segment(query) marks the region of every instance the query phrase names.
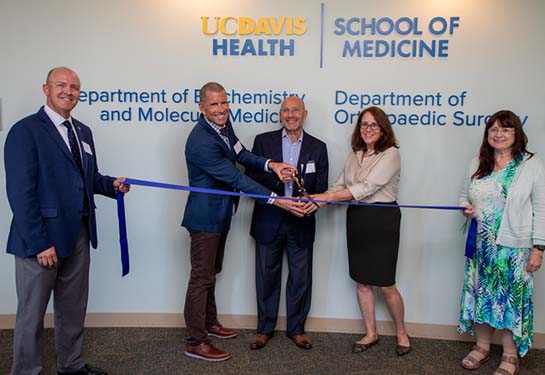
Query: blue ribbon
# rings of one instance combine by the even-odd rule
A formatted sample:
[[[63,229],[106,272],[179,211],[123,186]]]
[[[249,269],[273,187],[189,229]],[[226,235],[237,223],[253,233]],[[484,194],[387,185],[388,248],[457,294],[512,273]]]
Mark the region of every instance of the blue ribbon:
[[[117,204],[118,220],[119,234],[119,238],[121,253],[122,272],[122,276],[128,275],[130,266],[129,259],[129,255],[127,235],[126,224],[125,208],[124,199],[124,193],[118,190],[116,194]]]
[[[271,197],[267,195],[250,194],[205,188],[194,187],[142,180],[126,178],[124,184],[134,185],[175,190],[212,194],[254,198],[261,199],[270,199]],[[122,270],[122,276],[129,274],[129,254],[127,236],[124,199],[124,194],[118,191],[117,194],[117,201],[119,232],[119,237],[121,252]],[[378,203],[346,202],[334,202],[323,200],[311,200],[294,197],[275,196],[275,199],[279,199],[308,202],[316,202],[340,205],[375,206],[380,207],[392,207],[422,209],[449,210],[463,211],[467,208],[458,206],[439,206],[417,205],[397,205]]]
[[[476,240],[478,224],[477,220],[474,218],[472,218],[468,232],[466,241],[465,252],[465,257],[472,259],[476,248]]]

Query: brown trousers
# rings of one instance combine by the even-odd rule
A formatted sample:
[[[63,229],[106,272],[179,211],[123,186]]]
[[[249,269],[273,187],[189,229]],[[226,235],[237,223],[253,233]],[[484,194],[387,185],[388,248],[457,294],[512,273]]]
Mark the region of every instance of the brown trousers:
[[[206,328],[212,325],[218,324],[215,297],[215,292],[216,274],[221,273],[226,240],[228,232],[220,233],[215,233],[199,231],[189,231],[191,238],[190,253],[191,269],[190,277],[187,289],[184,312],[184,316],[188,334],[188,343],[193,344],[197,344],[208,341]]]

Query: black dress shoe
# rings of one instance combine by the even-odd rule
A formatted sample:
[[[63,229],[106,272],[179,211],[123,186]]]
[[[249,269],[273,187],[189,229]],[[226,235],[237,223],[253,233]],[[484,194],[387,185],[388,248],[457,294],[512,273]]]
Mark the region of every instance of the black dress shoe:
[[[74,372],[59,372],[58,370],[57,374],[62,375],[69,375],[67,374],[74,375],[108,375],[108,373],[100,368],[85,364],[83,368]]]

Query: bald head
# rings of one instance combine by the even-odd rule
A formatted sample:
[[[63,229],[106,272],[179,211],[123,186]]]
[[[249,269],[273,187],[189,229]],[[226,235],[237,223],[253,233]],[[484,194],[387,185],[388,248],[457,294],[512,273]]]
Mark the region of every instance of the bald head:
[[[289,96],[282,102],[280,110],[280,119],[283,126],[286,131],[289,135],[293,142],[295,140],[301,135],[303,125],[306,118],[307,114],[304,103],[302,99],[296,96]]]
[[[47,98],[46,105],[64,118],[68,119],[72,110],[78,103],[81,85],[79,78],[74,71],[66,67],[55,67],[47,74],[46,81],[42,87],[43,91]]]
[[[207,99],[207,94],[210,93],[225,93],[225,91],[224,87],[220,84],[216,82],[209,82],[207,83],[201,87],[199,94],[199,103],[205,103]]]
[[[282,102],[281,107],[281,109],[285,107],[294,106],[300,106],[300,107],[304,112],[305,110],[305,105],[303,100],[297,96],[289,96]]]
[[[47,75],[46,80],[46,84],[50,81],[51,77],[55,75],[57,73],[65,73],[70,74],[76,77],[78,80],[79,82],[79,78],[75,72],[69,68],[62,66],[58,67],[55,67],[50,70]]]

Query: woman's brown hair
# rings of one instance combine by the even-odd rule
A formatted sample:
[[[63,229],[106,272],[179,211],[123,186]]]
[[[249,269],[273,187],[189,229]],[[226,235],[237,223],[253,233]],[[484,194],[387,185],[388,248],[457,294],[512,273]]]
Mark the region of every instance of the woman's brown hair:
[[[490,128],[497,122],[501,128],[513,128],[515,137],[514,143],[512,147],[512,152],[513,158],[517,161],[521,161],[525,154],[528,153],[530,157],[534,155],[526,150],[528,139],[523,130],[521,122],[518,116],[511,111],[507,110],[502,110],[493,114],[487,121],[479,155],[479,165],[472,178],[480,179],[491,174],[494,168],[494,150],[490,145],[488,141],[488,133]]]
[[[353,151],[367,151],[366,145],[361,136],[361,122],[363,117],[366,113],[370,113],[372,115],[382,131],[382,135],[376,142],[374,149],[377,153],[382,152],[393,146],[398,148],[397,141],[390,122],[385,112],[381,109],[377,107],[368,107],[359,114],[351,139],[351,146]]]

